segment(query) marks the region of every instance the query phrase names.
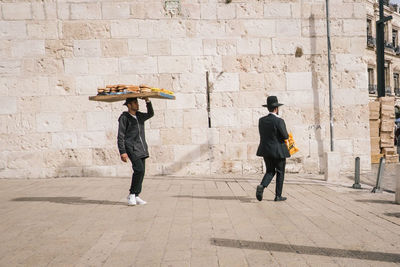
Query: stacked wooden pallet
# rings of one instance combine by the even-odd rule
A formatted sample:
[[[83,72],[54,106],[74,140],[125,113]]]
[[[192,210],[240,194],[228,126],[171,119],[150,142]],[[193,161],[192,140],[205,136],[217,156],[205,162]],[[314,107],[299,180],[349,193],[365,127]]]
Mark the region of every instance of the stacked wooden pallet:
[[[395,124],[394,122],[395,118],[395,114],[394,105],[395,101],[394,97],[379,97],[380,105],[380,117],[381,121],[380,132],[380,144],[381,150],[385,157],[387,163],[395,163],[399,162],[399,158],[397,153],[397,149],[394,145],[394,134]]]
[[[373,101],[369,103],[370,119],[369,117],[370,127],[371,153],[371,163],[379,163],[380,157],[385,157],[387,163],[395,163],[399,162],[399,158],[394,145],[394,120],[395,116],[394,109],[394,97],[382,97],[378,99],[380,100]]]

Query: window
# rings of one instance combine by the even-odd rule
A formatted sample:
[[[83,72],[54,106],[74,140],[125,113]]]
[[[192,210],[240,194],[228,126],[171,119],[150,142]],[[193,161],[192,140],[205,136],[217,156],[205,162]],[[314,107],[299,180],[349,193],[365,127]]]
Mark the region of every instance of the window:
[[[374,69],[372,68],[368,68],[368,89],[370,94],[376,94],[376,85],[374,83]]]
[[[389,63],[387,62],[385,62],[384,69],[385,85],[385,92],[388,96],[389,95],[391,94],[390,79],[390,74]]]
[[[393,29],[392,32],[392,39],[393,47],[397,47],[398,45],[398,31],[397,29]]]
[[[371,19],[367,19],[367,36],[372,36],[372,21]]]
[[[394,91],[396,95],[399,95],[400,91],[398,90],[400,90],[400,86],[399,73],[395,73],[393,74],[394,82]]]

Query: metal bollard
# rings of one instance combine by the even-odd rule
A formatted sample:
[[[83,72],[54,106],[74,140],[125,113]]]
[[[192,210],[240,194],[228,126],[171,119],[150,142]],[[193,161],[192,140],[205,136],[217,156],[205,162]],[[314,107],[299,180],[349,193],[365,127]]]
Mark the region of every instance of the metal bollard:
[[[352,187],[352,188],[357,189],[361,189],[360,178],[360,159],[361,158],[357,157],[355,159],[355,182]]]
[[[382,192],[380,187],[381,183],[381,180],[383,176],[385,163],[385,158],[381,156],[378,171],[376,185],[372,190],[371,192],[374,193],[378,193]]]

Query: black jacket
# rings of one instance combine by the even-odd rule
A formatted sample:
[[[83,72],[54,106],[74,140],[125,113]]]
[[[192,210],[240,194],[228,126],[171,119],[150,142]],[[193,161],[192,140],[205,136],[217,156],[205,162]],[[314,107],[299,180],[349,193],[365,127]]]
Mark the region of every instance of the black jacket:
[[[284,141],[286,139],[288,139],[288,135],[286,127],[284,120],[272,114],[267,115],[259,119],[259,125],[260,143],[257,152],[257,156],[267,157],[268,158],[281,159],[285,158],[290,157],[288,149]]]
[[[128,112],[123,112],[118,119],[119,123],[118,134],[118,145],[119,153],[122,154],[127,153],[131,160],[135,160],[141,158],[146,158],[149,156],[147,143],[145,137],[145,128],[144,123],[147,119],[151,118],[154,114],[153,108],[151,102],[146,103],[147,113],[136,112],[136,119]]]

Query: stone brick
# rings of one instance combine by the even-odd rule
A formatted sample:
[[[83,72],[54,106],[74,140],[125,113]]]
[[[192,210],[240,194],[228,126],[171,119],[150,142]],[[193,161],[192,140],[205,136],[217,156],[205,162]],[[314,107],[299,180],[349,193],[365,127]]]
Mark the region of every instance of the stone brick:
[[[88,19],[101,19],[101,7],[99,3],[71,3],[70,7],[71,13],[71,19],[83,20]]]
[[[208,125],[208,119],[207,112],[205,109],[201,110],[197,109],[192,109],[194,110],[187,110],[183,113],[184,117],[184,128],[186,129],[207,127]]]
[[[159,72],[162,73],[183,73],[190,72],[192,68],[191,59],[190,57],[184,56],[161,56],[159,57],[158,58],[158,64]]]
[[[178,92],[191,93],[197,92],[201,92],[205,93],[206,91],[206,74],[190,73],[179,74],[179,79],[174,79],[173,86],[174,90]]]
[[[290,72],[286,73],[286,86],[287,90],[305,90],[310,89],[310,91],[313,87],[312,82],[312,72],[288,73]]]
[[[66,167],[77,167],[82,165],[83,162],[86,165],[90,165],[92,162],[92,154],[91,150],[87,149],[65,149],[59,150],[51,149],[53,150],[48,150],[43,153],[44,162],[46,163],[46,166],[51,167],[57,168]]]
[[[240,90],[247,90],[252,91],[261,90],[264,88],[265,88],[264,78],[264,74],[254,73],[240,73]]]
[[[200,147],[196,145],[176,145],[178,146],[174,146],[174,161],[179,162],[190,162],[199,161],[201,154]]]
[[[17,98],[15,97],[5,96],[0,98],[0,115],[7,114],[13,114],[17,112]]]
[[[114,38],[127,38],[138,37],[139,33],[139,29],[137,20],[119,20],[111,23],[111,37]]]
[[[258,39],[239,39],[238,42],[237,49],[237,53],[246,55],[247,54],[252,54],[259,55],[260,53],[260,40]]]
[[[190,129],[174,128],[168,128],[164,129],[160,129],[160,136],[162,141],[162,145],[183,145],[190,144],[191,142],[191,138]]]
[[[30,39],[57,39],[58,37],[58,31],[57,24],[51,21],[29,21],[27,24],[27,32]]]
[[[70,20],[70,3],[59,2],[58,4],[57,2],[57,16],[59,19],[66,20]]]
[[[32,13],[32,19],[37,20],[44,20],[46,17],[44,5],[43,3],[31,3]]]
[[[212,4],[208,3],[206,4],[201,4],[201,8],[200,6],[201,12],[201,19],[205,20],[209,20],[216,19],[217,17],[217,5],[213,3]]]
[[[113,130],[117,129],[118,121],[116,120],[112,120],[112,118],[110,112],[106,111],[96,111],[92,112],[87,112],[86,114],[87,128],[89,131],[96,131]]]
[[[181,11],[185,17],[192,19],[200,19],[201,17],[201,11],[200,4],[195,3],[191,3],[185,2],[187,3],[182,3],[182,11]]]
[[[176,93],[175,96],[176,96],[176,100],[167,102],[167,109],[191,109],[196,107],[195,95],[193,94],[188,94]]]
[[[77,57],[101,57],[100,41],[101,40],[74,40],[74,55]]]
[[[276,2],[274,3],[270,3],[264,4],[264,17],[267,18],[290,18],[291,16],[291,7],[290,3],[280,3]]]
[[[39,96],[49,94],[49,82],[47,77],[44,77],[38,76],[36,77],[29,77],[22,79],[18,79],[15,84],[15,85],[9,88],[10,90],[10,95],[17,96]],[[37,110],[32,110],[30,111],[34,112]],[[26,107],[23,109],[27,108],[29,107]],[[40,88],[40,90],[37,89]]]
[[[236,18],[236,5],[226,5],[225,3],[223,4],[218,4],[217,7],[217,18],[220,19],[226,19],[224,20],[232,19]]]
[[[7,168],[12,169],[25,169],[35,166],[33,167],[39,168],[44,167],[43,160],[42,156],[40,154],[33,152],[27,151],[23,151],[25,152],[14,152],[8,153],[7,158]]]
[[[247,34],[249,29],[247,28],[246,27],[246,20],[239,20],[235,19],[237,20],[227,20],[226,23],[225,30],[225,34],[220,36],[219,39],[225,39],[226,37],[235,38],[238,36],[246,36]]]
[[[64,21],[62,24],[62,37],[65,39],[86,40],[89,39],[102,39],[110,37],[110,31],[113,32],[113,25],[110,26],[107,22],[102,21],[84,22]],[[130,28],[129,29],[133,28],[133,26]]]
[[[23,21],[0,21],[0,39],[25,39],[27,35],[26,28],[26,23]]]
[[[247,19],[262,18],[264,14],[263,15],[264,10],[262,2],[248,2],[246,3],[240,3],[236,5],[237,9],[236,8],[237,18],[240,19]]]
[[[249,19],[244,22],[244,25],[247,31],[248,38],[249,37],[264,37],[262,38],[275,37],[276,35],[276,22],[273,20],[253,20]]]
[[[29,40],[25,41],[17,41],[13,43],[12,50],[12,56],[15,57],[24,57],[43,56],[45,53],[45,48],[44,41],[42,40]]]
[[[238,118],[237,113],[238,113],[237,109],[233,108],[214,108],[212,109],[211,110],[211,115],[212,127],[234,127],[238,126]]]
[[[221,75],[219,75],[212,80],[213,84],[213,89],[215,92],[230,91],[239,91],[239,75],[236,73],[224,73]]]
[[[182,56],[193,55],[202,55],[203,53],[202,40],[200,39],[190,39],[187,38],[183,39],[172,39],[171,42],[171,54],[174,55]]]
[[[102,56],[109,57],[121,57],[126,56],[129,54],[128,43],[126,40],[115,40],[112,39],[108,40],[102,40],[101,43],[101,52]]]
[[[260,51],[261,55],[271,55],[273,53],[272,50],[272,39],[266,39],[262,38],[264,39],[260,39]]]
[[[32,19],[31,4],[29,3],[3,3],[1,7],[2,7],[3,18],[7,20],[27,20]]]
[[[0,57],[4,58],[11,57],[12,52],[12,41],[10,40],[0,40]]]
[[[156,145],[161,145],[160,129],[146,129],[146,140],[148,144],[153,146]]]
[[[240,40],[239,41],[235,39],[225,39],[221,40],[217,40],[217,51],[219,55],[236,55],[237,53],[237,45]]]
[[[246,160],[247,158],[247,145],[245,144],[227,144],[226,149],[226,153],[227,157],[231,160]]]
[[[92,157],[93,159],[93,165],[106,166],[113,165],[117,165],[121,160],[120,161],[120,156],[117,148],[115,147],[113,148],[97,148],[93,149],[93,153]]]
[[[57,59],[70,58],[73,56],[73,41],[71,40],[46,40],[45,43],[46,55],[50,57],[53,57]]]
[[[89,74],[106,75],[118,74],[119,72],[118,63],[118,59],[114,58],[89,58],[88,61],[89,70]]]
[[[118,19],[118,20],[131,18],[130,17],[130,8],[129,3],[120,2],[114,3],[116,2],[103,2],[102,5],[102,9],[103,19]]]
[[[216,40],[214,39],[203,39],[203,55],[209,56],[210,55],[215,55],[217,54],[216,49]]]
[[[143,56],[148,54],[148,47],[147,40],[145,39],[130,39],[128,42],[128,47],[129,55],[134,55]]]
[[[148,51],[149,55],[171,55],[171,41],[167,39],[151,39],[153,40],[148,40]]]
[[[87,59],[83,58],[71,58],[73,59],[66,58],[65,60],[64,58],[65,73],[68,74],[88,74],[88,63]]]
[[[343,21],[343,34],[349,36],[365,36],[365,19],[356,19],[352,20],[348,19]]]
[[[226,37],[225,25],[224,21],[214,21],[200,20],[196,25],[197,33],[198,37],[205,38],[209,38],[211,35],[213,38],[217,38]],[[185,37],[187,32],[183,32],[185,33]]]
[[[165,112],[165,126],[167,129],[172,128],[183,128],[183,110],[171,109],[167,109]]]
[[[174,161],[174,151],[173,146],[169,146],[161,145],[163,146],[155,145],[151,145],[149,148],[150,159],[149,157],[150,162],[159,163],[170,163]]]
[[[58,19],[57,14],[57,6],[61,3],[54,3],[56,2],[50,3],[52,2],[46,2],[44,5],[45,14],[45,18],[48,20],[54,20]]]
[[[142,74],[153,73],[157,73],[157,59],[154,57],[141,57],[137,56],[139,57],[132,57],[120,59],[121,74],[122,73],[127,73]]]
[[[293,38],[297,37],[301,37],[301,21],[297,20],[279,20],[279,23],[277,23],[277,31],[279,34],[279,38],[284,36],[288,36]]]
[[[201,56],[199,57],[192,57],[192,68],[193,66],[192,72],[195,73],[205,73],[208,71],[211,73],[217,73],[221,72],[222,68],[222,61],[221,57],[205,56]]]
[[[77,148],[77,138],[76,133],[70,132],[62,132],[58,133],[53,133],[52,136],[52,148],[59,149],[70,149]]]
[[[97,89],[98,87],[102,87],[105,85],[104,81],[101,77],[97,76],[90,76],[84,75],[86,76],[80,76],[76,77],[76,90],[78,94],[87,95],[93,95],[97,94]]]
[[[3,60],[3,58],[0,62],[0,74],[19,74],[21,71],[21,61],[19,60]]]
[[[62,126],[62,122],[61,115],[56,113],[36,113],[36,124],[37,122],[36,128],[38,132],[54,132],[61,131],[63,127]]]
[[[132,3],[130,6],[130,17],[133,18],[140,19],[144,19],[146,16],[146,4],[144,3]]]
[[[63,129],[67,131],[83,131],[87,129],[86,117],[81,114],[82,113],[76,112],[71,112],[67,113],[61,113]],[[78,137],[78,145],[82,145],[84,146],[87,144],[84,142],[80,142],[81,140],[79,139],[83,139],[83,141],[86,141],[85,136],[86,133],[83,133],[79,132]],[[95,135],[97,133],[96,137],[99,137],[105,136],[105,133],[101,134],[94,132]]]

